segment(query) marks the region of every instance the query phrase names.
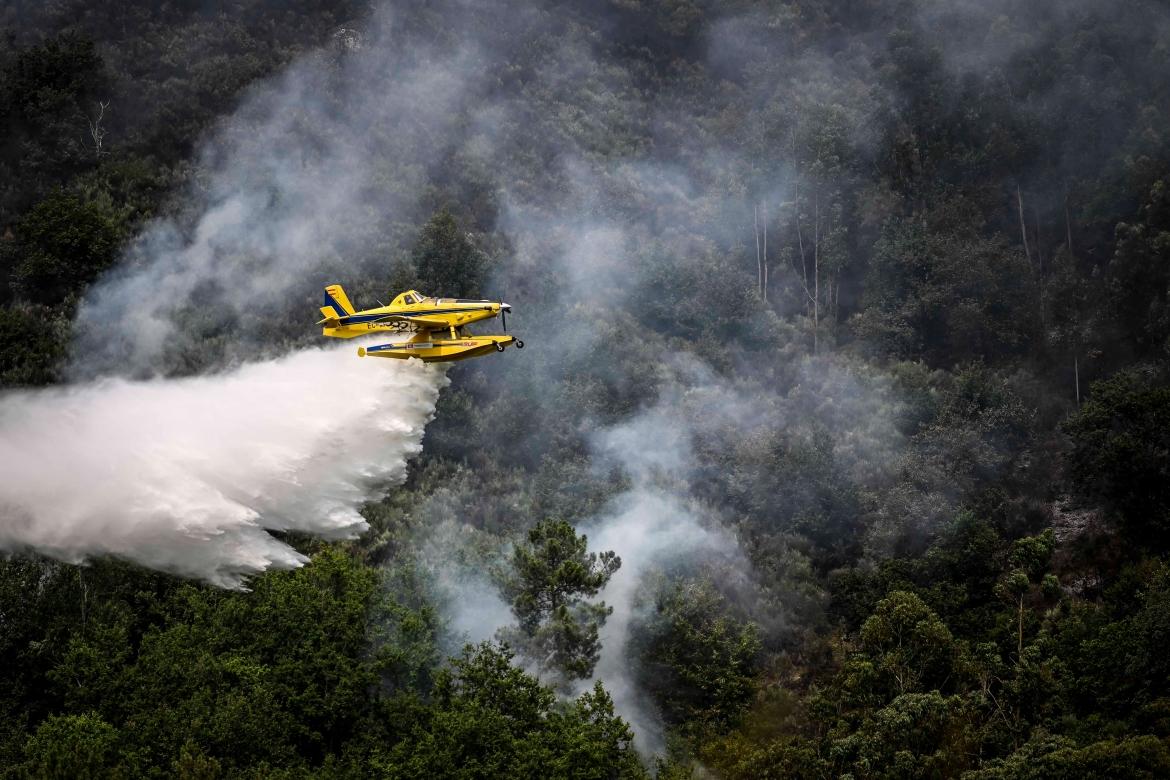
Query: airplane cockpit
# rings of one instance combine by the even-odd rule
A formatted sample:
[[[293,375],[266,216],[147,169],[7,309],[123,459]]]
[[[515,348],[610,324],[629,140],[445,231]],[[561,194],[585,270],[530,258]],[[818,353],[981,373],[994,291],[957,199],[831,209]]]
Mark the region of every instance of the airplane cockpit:
[[[411,290],[398,295],[392,302],[391,306],[410,305],[421,303],[426,299],[423,295],[417,291]]]

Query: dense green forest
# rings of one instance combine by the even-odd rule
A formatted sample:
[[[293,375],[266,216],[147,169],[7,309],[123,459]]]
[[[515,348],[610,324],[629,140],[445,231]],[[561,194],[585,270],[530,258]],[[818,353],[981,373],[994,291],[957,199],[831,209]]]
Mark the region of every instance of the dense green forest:
[[[455,365],[405,481],[369,498],[366,535],[344,543],[286,534],[311,564],[253,577],[246,592],[227,591],[103,556],[78,565],[19,549],[0,560],[0,774],[13,777],[289,777],[1150,778],[1170,776],[1170,82],[1170,13],[1161,2],[902,0],[341,1],[113,3],[60,0],[0,6],[0,385],[10,392],[110,375],[194,376],[319,343],[315,309],[322,284],[342,281],[360,305],[403,289],[507,299],[527,349]],[[168,295],[144,300],[141,280]]]

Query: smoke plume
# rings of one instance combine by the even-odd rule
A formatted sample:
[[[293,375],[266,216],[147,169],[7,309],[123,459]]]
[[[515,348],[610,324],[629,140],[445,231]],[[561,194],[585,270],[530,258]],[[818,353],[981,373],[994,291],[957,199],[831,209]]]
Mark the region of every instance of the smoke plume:
[[[614,610],[601,630],[602,649],[593,679],[601,680],[614,699],[616,709],[634,728],[637,747],[646,754],[660,754],[664,746],[664,726],[654,706],[632,677],[635,660],[629,657],[628,647],[637,622],[637,592],[645,577],[655,569],[682,560],[698,560],[716,557],[740,557],[735,541],[721,529],[703,527],[692,506],[672,495],[641,486],[615,501],[615,513],[603,519],[594,527],[587,527],[591,549],[618,551],[623,565],[606,586],[601,596]]]
[[[0,550],[34,549],[65,561],[79,562],[96,555],[113,555],[153,568],[240,589],[248,576],[267,570],[301,566],[306,558],[267,532],[295,530],[333,539],[356,536],[367,526],[356,510],[372,486],[402,478],[408,457],[417,451],[445,375],[429,366],[357,359],[352,344],[326,349],[310,349],[215,376],[134,382],[116,378],[58,389],[7,395],[0,406],[0,459],[6,470],[0,489]]]
[[[438,149],[429,139],[446,136],[467,82],[472,46],[451,57],[420,42],[406,53],[386,40],[394,28],[389,9],[376,10],[342,50],[324,47],[298,58],[288,69],[249,88],[236,111],[210,130],[199,146],[197,173],[160,217],[143,226],[115,270],[94,284],[79,307],[69,376],[79,383],[60,389],[10,394],[0,399],[0,550],[32,549],[70,562],[107,554],[226,587],[241,587],[251,573],[302,565],[306,558],[267,532],[293,530],[330,538],[353,537],[366,527],[356,510],[374,485],[400,479],[432,413],[444,374],[422,366],[357,360],[353,345],[305,350],[224,373],[206,374],[209,367],[240,364],[256,353],[277,355],[320,338],[312,323],[321,286],[345,281],[356,303],[371,304],[388,267],[388,224],[414,219],[415,196]],[[196,373],[200,378],[129,381],[110,377],[160,377]]]
[[[79,308],[71,376],[80,379],[115,373],[134,376],[189,369],[176,354],[198,367],[239,360],[274,339],[285,341],[312,334],[302,327],[326,282],[345,282],[356,304],[374,305],[370,295],[387,293],[367,281],[385,274],[401,240],[395,224],[416,219],[417,195],[425,186],[428,167],[441,153],[440,140],[449,137],[474,66],[472,45],[455,51],[416,40],[405,50],[388,39],[394,32],[393,12],[385,8],[374,10],[344,52],[323,48],[305,53],[281,73],[257,83],[245,93],[237,110],[219,122],[200,143],[196,176],[176,197],[178,205],[146,226],[127,249],[120,268],[95,284]]]

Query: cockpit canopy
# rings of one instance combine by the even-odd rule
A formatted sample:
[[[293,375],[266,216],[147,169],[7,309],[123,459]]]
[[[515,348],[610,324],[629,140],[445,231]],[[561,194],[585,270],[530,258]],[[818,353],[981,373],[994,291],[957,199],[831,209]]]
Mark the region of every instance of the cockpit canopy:
[[[415,290],[411,290],[400,294],[392,301],[392,306],[411,305],[423,302],[426,298],[422,294]]]

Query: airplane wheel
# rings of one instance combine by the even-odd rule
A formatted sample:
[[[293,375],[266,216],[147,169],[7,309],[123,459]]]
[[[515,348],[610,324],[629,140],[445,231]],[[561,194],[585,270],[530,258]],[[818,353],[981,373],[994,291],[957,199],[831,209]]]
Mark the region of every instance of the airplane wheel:
[[[495,344],[495,348],[497,352],[504,352],[505,348],[502,344],[501,344],[497,342]]]
[[[515,341],[515,345],[518,349],[522,349],[524,346],[524,342],[518,339]]]

